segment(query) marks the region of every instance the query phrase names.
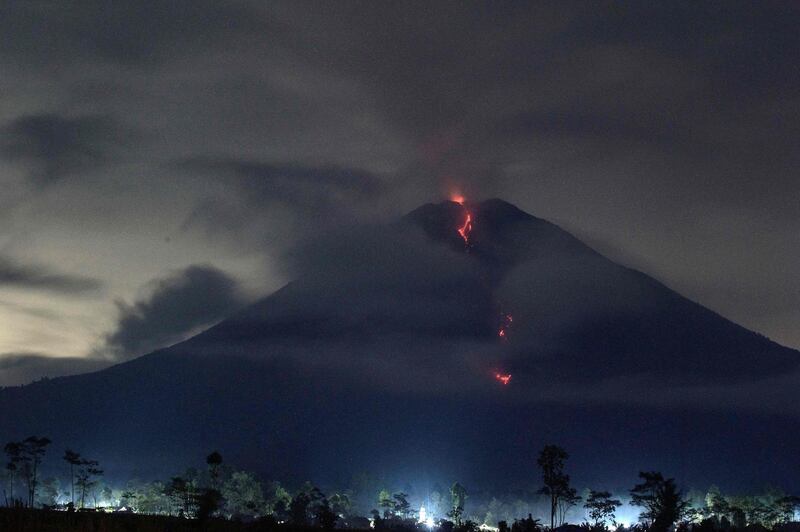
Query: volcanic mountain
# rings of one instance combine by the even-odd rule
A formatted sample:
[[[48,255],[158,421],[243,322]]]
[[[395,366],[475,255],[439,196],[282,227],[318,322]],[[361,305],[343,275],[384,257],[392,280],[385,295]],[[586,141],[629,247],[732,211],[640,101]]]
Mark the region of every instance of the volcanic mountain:
[[[447,202],[424,205],[392,224],[353,228],[298,247],[289,259],[297,280],[190,340],[99,372],[44,381],[0,392],[0,442],[38,434],[101,461],[111,476],[167,476],[201,460],[210,450],[219,449],[229,462],[284,480],[314,480],[346,486],[352,476],[365,471],[403,484],[458,480],[479,487],[515,486],[536,483],[535,453],[546,443],[557,442],[571,451],[570,469],[577,485],[605,489],[632,485],[639,470],[659,470],[689,485],[760,486],[769,481],[800,489],[800,480],[785,467],[797,454],[786,442],[799,441],[797,389],[800,354],[747,330],[685,298],[643,273],[615,264],[558,227],[498,199],[476,203]]]

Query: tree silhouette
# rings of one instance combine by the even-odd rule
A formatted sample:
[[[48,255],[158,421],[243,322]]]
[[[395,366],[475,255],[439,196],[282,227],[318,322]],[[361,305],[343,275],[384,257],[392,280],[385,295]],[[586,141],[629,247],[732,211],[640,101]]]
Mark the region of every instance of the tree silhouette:
[[[314,519],[319,526],[325,530],[333,530],[338,519],[337,514],[332,510],[328,500],[324,496],[319,500],[318,500],[314,506]]]
[[[576,489],[571,487],[567,487],[559,498],[557,506],[558,508],[558,525],[560,526],[564,524],[566,520],[566,515],[569,509],[577,505],[582,499],[577,493]]]
[[[330,506],[333,512],[337,515],[343,518],[347,518],[352,513],[352,503],[349,496],[345,493],[335,493],[329,497]]]
[[[28,489],[28,506],[32,508],[34,505],[38,479],[38,474],[41,463],[46,452],[46,448],[52,441],[45,437],[30,436],[21,443],[22,447],[21,456]]]
[[[192,483],[186,479],[180,476],[171,478],[169,483],[165,487],[164,492],[173,502],[179,509],[179,516],[189,516],[191,513],[191,509],[195,494]]]
[[[232,515],[237,516],[254,516],[260,514],[266,506],[261,483],[250,473],[243,471],[238,471],[231,474],[230,478],[223,484],[222,494],[226,502],[227,511]]]
[[[307,525],[307,514],[309,505],[311,501],[310,496],[303,491],[301,491],[295,495],[289,505],[289,513],[292,524],[299,526],[303,526]]]
[[[576,502],[574,498],[578,496],[569,486],[569,475],[564,473],[564,464],[570,455],[561,447],[554,445],[546,445],[541,451],[537,462],[542,471],[544,487],[539,492],[550,497],[550,525],[551,531],[555,526],[556,515],[559,509],[559,502],[563,500],[572,501],[573,506]]]
[[[511,527],[511,532],[540,532],[541,528],[539,519],[534,519],[530,513],[529,513],[527,518],[519,519],[515,519],[515,520]],[[505,524],[507,529],[507,523],[505,521],[501,522]]]
[[[456,526],[460,526],[462,523],[461,519],[464,512],[465,503],[467,496],[466,490],[460,483],[455,482],[450,489],[451,501],[451,509],[447,515],[453,518]]]
[[[589,511],[589,515],[592,520],[595,527],[601,527],[605,528],[607,520],[613,522],[615,517],[615,513],[618,507],[621,506],[621,501],[612,498],[611,493],[604,491],[598,491],[590,490],[589,495],[584,505],[585,508]]]
[[[395,503],[390,492],[386,489],[382,489],[378,495],[378,506],[383,510],[382,514],[384,519],[388,519],[394,515]]]
[[[676,485],[673,479],[665,479],[660,472],[640,472],[639,477],[644,481],[636,485],[630,492],[632,505],[644,508],[639,519],[649,523],[651,532],[667,532],[675,522],[679,520],[689,505]]]
[[[705,505],[708,513],[719,521],[723,517],[727,516],[730,512],[730,505],[717,486],[711,486],[708,491],[705,497]]]
[[[790,522],[794,519],[794,515],[797,508],[800,507],[800,497],[794,496],[784,496],[774,501],[782,522]]]
[[[98,477],[103,474],[103,470],[99,468],[99,463],[94,460],[81,459],[78,465],[78,470],[75,483],[80,488],[80,508],[85,507],[86,496],[98,483]]]
[[[281,486],[279,482],[276,481],[271,483],[269,490],[269,494],[266,501],[267,507],[270,513],[279,520],[287,520],[289,517],[289,508],[292,498],[288,491]]]
[[[64,454],[63,459],[70,465],[71,502],[74,508],[75,500],[75,476],[74,471],[75,467],[80,465],[82,460],[80,454],[71,450],[67,449]]]
[[[407,499],[409,494],[402,492],[398,492],[393,495],[394,504],[394,508],[397,515],[404,519],[409,518],[410,504]]]
[[[10,506],[14,504],[14,485],[17,471],[19,470],[23,460],[23,450],[22,443],[18,442],[9,442],[4,447],[4,451],[8,459],[6,466],[5,466],[9,476],[9,497],[6,501],[7,506]]]
[[[212,489],[218,489],[219,474],[219,470],[224,458],[222,456],[218,451],[214,451],[206,457],[206,462],[208,466]]]

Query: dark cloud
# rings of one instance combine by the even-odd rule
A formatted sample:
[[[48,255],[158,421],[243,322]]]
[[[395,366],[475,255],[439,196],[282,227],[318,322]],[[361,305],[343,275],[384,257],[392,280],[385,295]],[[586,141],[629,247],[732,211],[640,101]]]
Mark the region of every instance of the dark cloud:
[[[106,337],[107,347],[115,357],[125,359],[174,343],[228,316],[243,305],[244,301],[239,293],[236,281],[223,272],[211,266],[203,265],[193,265],[168,277],[152,282],[150,296],[131,305],[122,301],[118,302],[119,317],[116,329]]]
[[[306,166],[298,164],[280,164],[229,158],[195,157],[173,163],[172,167],[195,177],[202,176],[224,184],[233,193],[233,197],[213,196],[201,202],[186,220],[184,227],[190,229],[198,224],[209,232],[224,232],[224,236],[253,234],[265,244],[274,244],[289,235],[294,239],[329,230],[354,221],[374,212],[388,188],[385,182],[375,174],[361,169],[332,166]]]
[[[106,163],[110,154],[116,146],[124,140],[123,130],[111,117],[100,115],[88,115],[73,117],[68,117],[57,114],[37,114],[21,116],[2,128],[3,140],[0,144],[0,156],[11,162],[21,162],[29,167],[31,177],[45,184],[62,177],[94,169]]]
[[[72,62],[93,59],[129,65],[155,62],[172,53],[197,53],[199,49],[217,45],[238,34],[266,30],[256,11],[239,2],[224,5],[209,0],[166,2],[150,0],[128,4],[119,4],[90,0],[73,6],[33,3],[9,3],[0,8],[0,27],[4,54],[22,61],[50,64],[59,61]]]
[[[98,279],[76,275],[67,274],[55,271],[45,266],[19,263],[6,257],[0,257],[0,286],[4,286],[25,289],[32,289],[48,291],[56,293],[78,295],[98,292],[103,286],[103,282]]]
[[[79,357],[59,357],[46,354],[32,353],[2,353],[0,357],[0,387],[22,385],[41,378],[52,378],[91,372],[109,366],[110,362],[93,358]]]

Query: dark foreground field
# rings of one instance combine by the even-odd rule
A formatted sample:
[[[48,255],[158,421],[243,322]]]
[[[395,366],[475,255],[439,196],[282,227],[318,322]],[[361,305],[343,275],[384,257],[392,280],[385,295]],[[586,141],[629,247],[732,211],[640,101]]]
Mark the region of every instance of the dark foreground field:
[[[175,517],[143,515],[138,514],[72,513],[54,511],[0,508],[0,532],[125,532],[194,532],[199,531],[220,532],[237,532],[241,531],[256,532],[264,531],[305,532],[306,529],[287,526],[279,526],[272,522],[256,522],[246,523],[224,520],[210,520],[203,522]]]

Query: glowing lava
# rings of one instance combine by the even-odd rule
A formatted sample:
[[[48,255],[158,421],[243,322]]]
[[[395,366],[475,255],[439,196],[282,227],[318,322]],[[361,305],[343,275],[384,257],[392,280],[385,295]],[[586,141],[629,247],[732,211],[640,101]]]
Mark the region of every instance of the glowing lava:
[[[469,237],[473,227],[471,213],[466,211],[466,217],[464,223],[458,230],[459,234],[467,245],[469,245]]]
[[[510,314],[504,314],[502,319],[501,324],[498,330],[498,336],[503,339],[507,338],[508,329],[510,328],[513,322],[513,316]]]
[[[508,385],[511,379],[511,374],[507,374],[497,373],[495,375],[495,379],[502,383],[504,385]]]
[[[452,201],[459,204],[460,205],[464,205],[465,201],[465,197],[462,195],[456,194],[452,196],[451,197],[451,201]]]

